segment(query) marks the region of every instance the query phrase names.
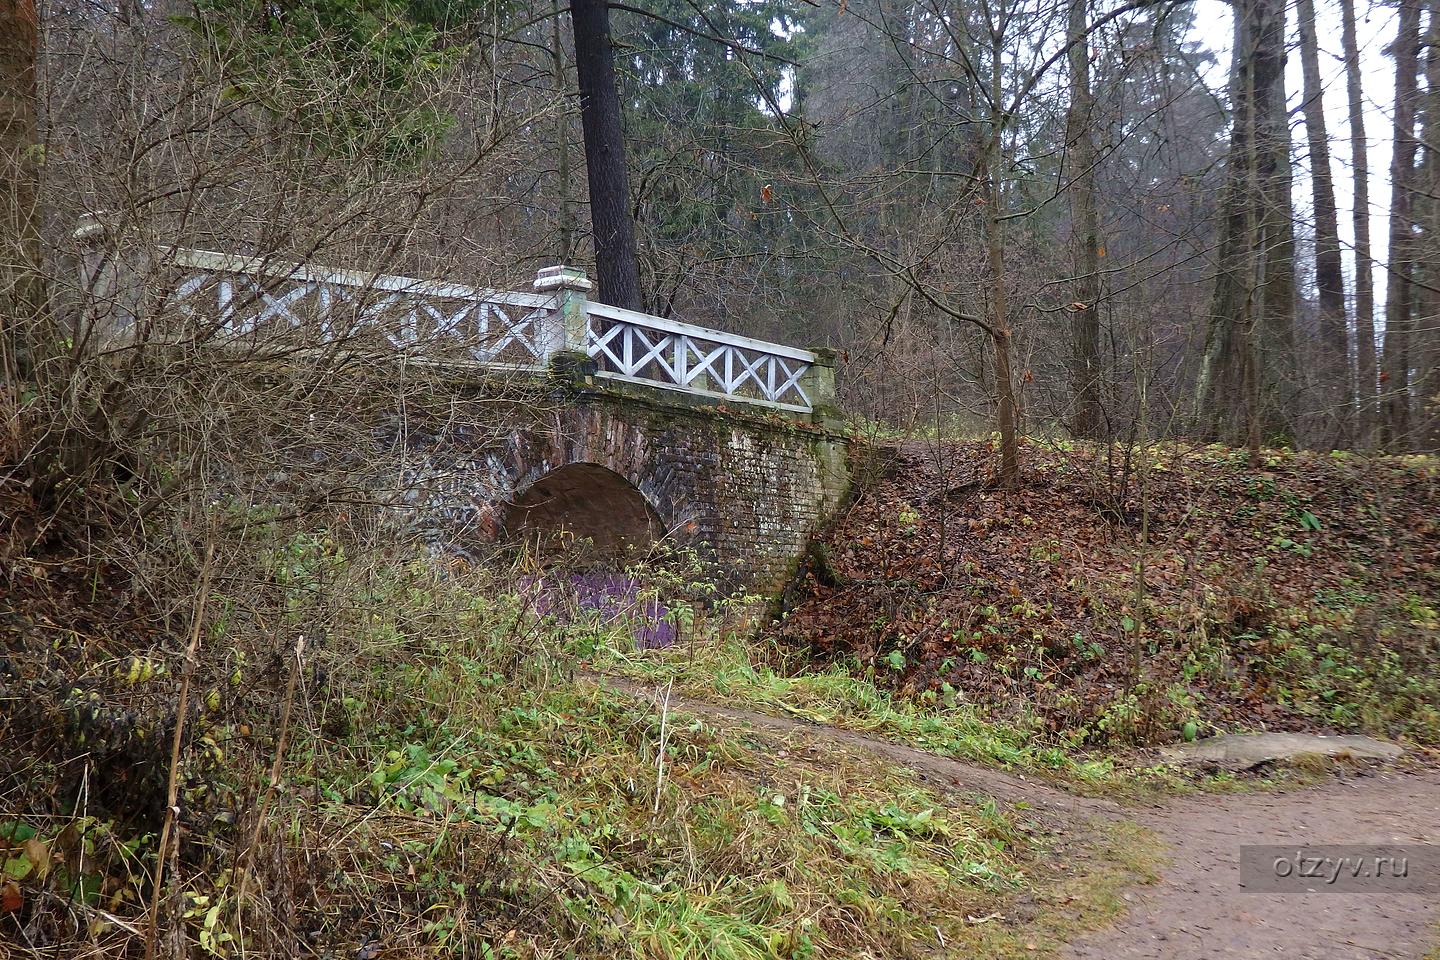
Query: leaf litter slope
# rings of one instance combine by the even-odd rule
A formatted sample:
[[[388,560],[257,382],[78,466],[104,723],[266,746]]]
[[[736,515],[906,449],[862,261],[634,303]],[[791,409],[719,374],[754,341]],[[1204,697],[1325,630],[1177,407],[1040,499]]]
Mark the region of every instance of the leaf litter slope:
[[[778,635],[818,656],[845,662],[922,699],[967,700],[1077,744],[1165,741],[1219,729],[1356,730],[1433,742],[1440,738],[1440,617],[1436,599],[1440,594],[1440,466],[1434,458],[1385,458],[1270,452],[1259,469],[1248,468],[1242,451],[1174,444],[1126,452],[1065,445],[1027,445],[1025,484],[1014,492],[991,489],[983,479],[994,452],[983,442],[908,443],[894,450],[884,473],[824,537],[789,601]]]

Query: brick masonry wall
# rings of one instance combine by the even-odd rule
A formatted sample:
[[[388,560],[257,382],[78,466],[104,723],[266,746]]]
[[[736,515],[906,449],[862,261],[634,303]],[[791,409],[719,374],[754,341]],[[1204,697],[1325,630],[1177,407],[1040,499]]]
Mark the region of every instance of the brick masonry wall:
[[[388,442],[403,449],[403,500],[412,525],[445,549],[475,553],[503,538],[505,507],[539,479],[569,463],[595,463],[621,476],[644,496],[675,544],[692,547],[720,565],[726,585],[772,595],[783,587],[804,551],[808,536],[841,504],[849,483],[847,443],[838,433],[791,415],[697,404],[685,395],[652,390],[623,390],[606,382],[581,389],[562,387],[534,403],[516,405],[507,421],[515,426],[499,433],[462,417],[412,420]]]

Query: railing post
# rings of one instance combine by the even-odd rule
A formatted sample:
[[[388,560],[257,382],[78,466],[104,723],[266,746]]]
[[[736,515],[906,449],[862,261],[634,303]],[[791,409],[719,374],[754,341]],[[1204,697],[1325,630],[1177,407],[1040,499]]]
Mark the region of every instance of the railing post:
[[[539,269],[533,288],[539,293],[555,293],[556,309],[551,321],[536,338],[541,356],[553,370],[586,374],[592,363],[588,355],[588,293],[593,287],[582,268],[560,265]]]
[[[712,369],[708,367],[690,378],[687,385],[694,389],[707,391],[711,389],[712,381]],[[682,354],[687,355],[686,368],[686,374],[688,377],[688,354],[692,342],[689,337],[677,336]],[[697,353],[703,356],[704,352],[696,348]]]
[[[836,351],[828,348],[810,348],[816,357],[800,381],[802,387],[810,402],[815,421],[826,425],[839,424],[842,419],[837,402],[835,375]]]
[[[77,337],[105,343],[134,334],[137,317],[142,304],[145,264],[129,263],[115,244],[111,228],[106,225],[100,213],[84,213],[79,218],[72,235],[81,258],[82,330],[77,331]]]

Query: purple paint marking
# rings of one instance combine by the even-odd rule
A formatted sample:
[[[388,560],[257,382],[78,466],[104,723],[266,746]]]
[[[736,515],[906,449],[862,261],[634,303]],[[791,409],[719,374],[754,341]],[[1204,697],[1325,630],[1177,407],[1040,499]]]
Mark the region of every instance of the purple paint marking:
[[[642,598],[639,579],[608,571],[528,578],[524,586],[537,589],[536,609],[542,615],[555,615],[562,624],[572,622],[584,613],[596,613],[604,624],[624,624],[629,628],[637,649],[656,649],[670,646],[678,637],[677,625],[669,618],[669,610],[656,598]]]

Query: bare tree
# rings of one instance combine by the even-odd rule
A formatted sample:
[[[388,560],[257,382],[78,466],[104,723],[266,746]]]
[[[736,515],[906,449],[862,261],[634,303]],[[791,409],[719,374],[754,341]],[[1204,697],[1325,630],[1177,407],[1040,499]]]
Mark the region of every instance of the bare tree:
[[[1245,0],[1235,4],[1235,33],[1231,78],[1232,127],[1216,278],[1196,396],[1197,425],[1201,434],[1231,442],[1246,441],[1255,457],[1263,434],[1278,435],[1290,430],[1288,412],[1273,394],[1293,362],[1293,227],[1290,195],[1289,142],[1284,90],[1285,7],[1282,0]]]
[[[1355,297],[1355,337],[1358,431],[1357,439],[1364,442],[1376,423],[1378,369],[1374,320],[1373,265],[1370,224],[1368,147],[1365,129],[1365,113],[1354,5],[1354,0],[1340,0],[1346,80],[1354,205],[1353,209]]]
[[[1070,305],[1072,350],[1071,389],[1073,399],[1072,430],[1079,436],[1094,438],[1099,434],[1102,416],[1099,388],[1101,370],[1099,350],[1100,332],[1099,220],[1095,194],[1095,174],[1099,159],[1095,144],[1093,95],[1091,90],[1087,0],[1070,0],[1068,26],[1070,95],[1066,118],[1067,162],[1073,171],[1070,179],[1071,245],[1074,275],[1074,299]]]
[[[1418,448],[1432,451],[1440,447],[1440,335],[1440,272],[1437,268],[1440,252],[1440,2],[1429,0],[1426,4],[1426,23],[1424,67],[1425,83],[1420,122],[1420,136],[1423,153],[1418,170],[1416,221],[1420,228],[1416,238],[1419,284],[1416,301],[1416,317],[1411,331],[1412,385],[1417,407],[1412,436]]]
[[[1008,27],[1012,21],[1012,14],[1003,0],[986,0],[981,7],[990,41],[989,101],[988,132],[984,174],[988,189],[989,214],[985,217],[987,261],[990,273],[990,306],[989,331],[994,353],[994,369],[1001,456],[1000,478],[1005,487],[1019,484],[1018,435],[1019,431],[1015,381],[1011,365],[1013,335],[1010,322],[1007,286],[1009,282],[1006,261],[1006,206],[1004,141],[1008,117],[1005,112],[1004,66]]]
[[[1393,50],[1396,67],[1393,152],[1390,171],[1392,188],[1390,217],[1385,336],[1382,369],[1381,413],[1382,439],[1389,449],[1403,449],[1409,442],[1411,423],[1410,351],[1417,289],[1414,282],[1415,258],[1414,217],[1415,165],[1418,145],[1416,127],[1418,90],[1421,50],[1421,10],[1419,2],[1403,0]]]
[[[554,147],[557,157],[557,170],[559,233],[558,241],[559,263],[569,264],[574,251],[576,224],[571,193],[570,118],[564,109],[556,109]],[[563,103],[567,94],[560,0],[552,0],[550,46],[552,79],[556,99]]]
[[[1308,140],[1315,223],[1315,272],[1318,291],[1321,348],[1318,375],[1321,396],[1326,406],[1326,418],[1332,421],[1345,419],[1350,403],[1348,345],[1344,280],[1338,220],[1320,71],[1314,0],[1298,0],[1297,11],[1304,89],[1304,114]]]
[[[29,360],[29,352],[18,336],[19,328],[43,308],[46,290],[40,270],[42,257],[37,169],[38,143],[36,69],[39,45],[38,19],[34,0],[8,0],[0,5],[0,158],[4,208],[0,213],[0,309],[0,371],[7,385],[15,384]],[[17,398],[0,396],[0,405],[9,406]]]

